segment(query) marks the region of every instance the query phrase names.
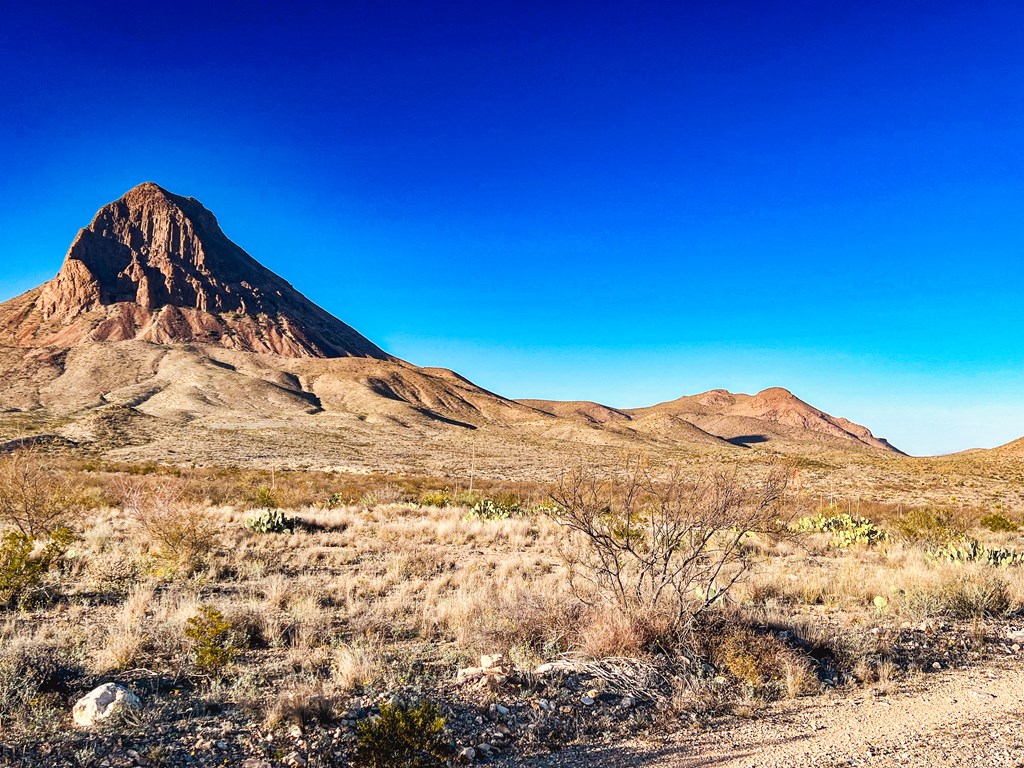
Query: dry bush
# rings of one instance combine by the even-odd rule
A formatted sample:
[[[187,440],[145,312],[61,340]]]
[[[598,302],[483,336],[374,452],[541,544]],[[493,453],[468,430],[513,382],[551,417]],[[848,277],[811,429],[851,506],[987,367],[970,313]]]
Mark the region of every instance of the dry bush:
[[[786,644],[773,633],[755,630],[741,625],[727,623],[718,627],[708,642],[712,662],[720,669],[747,687],[759,697],[768,700],[784,697],[792,698],[811,692],[817,688],[818,683],[810,657]]]
[[[478,572],[460,582],[457,589],[435,600],[424,601],[420,608],[419,631],[426,636],[439,629],[451,636],[462,648],[484,653],[502,652],[507,653],[518,652],[524,656],[545,658],[567,650],[572,646],[578,632],[582,606],[558,588],[562,579],[495,579],[485,572]]]
[[[969,620],[989,616],[998,616],[1006,614],[1011,607],[1009,593],[1006,581],[1000,575],[979,568],[978,571],[956,575],[943,585],[942,596],[945,612],[955,618]]]
[[[786,486],[786,473],[773,466],[756,486],[744,486],[734,472],[717,471],[690,478],[674,467],[664,479],[658,479],[641,459],[632,459],[622,474],[609,476],[589,467],[579,467],[564,477],[553,497],[558,508],[551,513],[559,524],[572,533],[562,553],[575,594],[587,604],[612,604],[633,623],[664,626],[674,633],[690,626],[699,615],[720,601],[743,576],[750,562],[744,541],[753,533],[777,534],[782,528],[779,503]]]
[[[216,548],[218,536],[218,524],[209,514],[206,504],[191,497],[188,479],[169,477],[158,483],[146,482],[130,479],[120,484],[119,493],[125,512],[145,536],[155,555],[174,569],[189,573],[195,572],[202,566],[207,556]]]
[[[335,717],[335,699],[320,685],[305,683],[299,683],[280,691],[265,713],[264,724],[266,728],[272,729],[288,725],[296,725],[302,728],[314,723],[329,724]]]
[[[93,656],[91,666],[96,673],[103,674],[130,668],[139,660],[148,640],[146,616],[154,597],[153,585],[138,585],[132,589],[116,618],[110,623],[103,645]]]
[[[381,679],[384,669],[379,649],[365,645],[343,645],[334,650],[331,668],[331,682],[337,690],[343,693],[352,693],[372,685]]]
[[[38,730],[47,735],[52,734],[66,716],[65,702],[69,693],[77,687],[83,671],[76,653],[72,649],[66,638],[61,640],[45,639],[37,634],[8,636],[0,646],[0,733],[12,736],[14,729]]]
[[[0,527],[12,527],[31,540],[47,536],[57,529],[70,526],[80,519],[82,512],[80,488],[63,475],[45,464],[37,450],[29,448],[16,451],[0,457]]]

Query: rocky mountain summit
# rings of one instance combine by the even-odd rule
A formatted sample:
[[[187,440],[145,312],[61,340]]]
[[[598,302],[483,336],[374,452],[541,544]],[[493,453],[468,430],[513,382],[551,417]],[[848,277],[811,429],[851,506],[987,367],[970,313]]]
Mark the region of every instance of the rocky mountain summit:
[[[292,357],[363,357],[390,359],[386,353],[347,325],[312,303],[225,236],[213,214],[194,198],[178,196],[148,181],[100,209],[91,223],[74,239],[59,274],[47,283],[0,306],[0,343],[25,347],[70,347],[85,341],[123,341],[136,339],[158,343],[190,342],[216,344],[230,349]]]

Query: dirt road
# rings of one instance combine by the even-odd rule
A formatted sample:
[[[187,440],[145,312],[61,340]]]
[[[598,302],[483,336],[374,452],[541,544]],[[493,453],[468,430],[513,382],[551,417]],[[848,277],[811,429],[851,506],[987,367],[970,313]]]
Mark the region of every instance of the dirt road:
[[[531,766],[574,766],[632,768],[774,768],[854,766],[868,768],[931,768],[943,766],[1024,768],[1024,669],[1018,661],[1005,661],[985,668],[939,672],[923,676],[911,685],[881,697],[867,692],[851,695],[833,695],[780,704],[757,719],[732,719],[713,729],[688,732],[660,744],[606,745],[575,749],[525,762]]]

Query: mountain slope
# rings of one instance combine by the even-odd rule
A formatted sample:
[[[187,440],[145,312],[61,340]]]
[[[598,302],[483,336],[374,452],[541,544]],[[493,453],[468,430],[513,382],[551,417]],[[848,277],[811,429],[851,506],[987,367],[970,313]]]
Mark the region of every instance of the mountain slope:
[[[103,207],[73,241],[59,274],[44,285],[0,305],[0,343],[13,346],[70,348],[83,341],[121,341],[136,339],[158,343],[205,342],[239,350],[293,357],[334,357],[351,356],[391,359],[380,348],[302,296],[285,281],[262,266],[224,235],[212,213],[193,198],[179,197],[150,182],[135,187],[118,200]]]

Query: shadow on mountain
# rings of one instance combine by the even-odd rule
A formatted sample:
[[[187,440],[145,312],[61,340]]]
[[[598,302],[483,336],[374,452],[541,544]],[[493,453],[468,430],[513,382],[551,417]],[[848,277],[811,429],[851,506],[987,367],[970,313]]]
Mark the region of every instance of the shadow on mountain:
[[[746,448],[752,445],[768,442],[769,438],[764,435],[742,435],[730,438],[726,438],[726,441],[733,445]]]
[[[413,408],[419,413],[433,420],[447,424],[471,430],[476,430],[477,426],[469,423],[463,422],[447,417],[425,408]]]

